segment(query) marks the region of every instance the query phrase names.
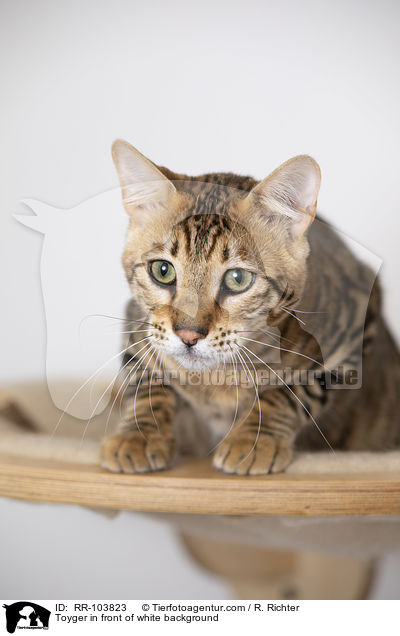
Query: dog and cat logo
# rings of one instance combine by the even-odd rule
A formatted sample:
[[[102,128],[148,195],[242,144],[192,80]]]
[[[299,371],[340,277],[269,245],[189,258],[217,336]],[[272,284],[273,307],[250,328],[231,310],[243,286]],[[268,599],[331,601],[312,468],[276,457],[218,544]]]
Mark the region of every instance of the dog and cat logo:
[[[48,629],[49,625],[49,620],[51,612],[47,609],[35,603],[26,601],[20,601],[9,605],[5,604],[3,606],[6,612],[6,623],[7,633],[14,634],[16,629]]]

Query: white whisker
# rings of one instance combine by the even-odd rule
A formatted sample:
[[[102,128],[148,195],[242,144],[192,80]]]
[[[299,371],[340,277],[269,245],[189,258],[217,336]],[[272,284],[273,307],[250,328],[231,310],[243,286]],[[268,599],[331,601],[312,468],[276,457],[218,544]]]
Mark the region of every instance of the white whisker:
[[[131,381],[133,374],[139,369],[142,362],[146,357],[148,353],[151,348],[151,343],[146,343],[149,345],[138,361],[134,364],[133,368],[129,370],[127,376],[123,382],[118,392],[116,398],[123,389],[123,392],[120,399],[119,414],[120,419],[123,419],[122,414],[122,410],[123,402],[125,395],[126,391],[127,391]],[[111,416],[111,410],[109,414]]]
[[[153,418],[154,421],[157,427],[158,431],[160,431],[160,429],[153,410],[151,398],[151,390],[153,377],[155,368],[157,364],[161,354],[161,352],[159,351],[156,358],[155,362],[154,362],[149,384],[149,400],[150,408]]]
[[[104,330],[103,335],[130,334],[134,334],[139,333],[148,332],[148,329],[141,329],[143,330],[125,331],[112,331],[114,332],[105,331]]]
[[[103,369],[112,361],[119,356],[124,353],[130,348],[139,344],[145,340],[151,338],[151,336],[147,336],[139,341],[131,344],[110,358],[104,363],[93,373],[89,377],[75,392],[68,402],[59,419],[51,435],[54,436],[67,410],[77,396],[84,387]]]
[[[124,385],[130,377],[131,373],[133,373],[135,369],[137,364],[140,364],[141,358],[138,363],[135,363],[133,367],[127,374],[127,377],[123,381],[115,397],[109,410],[108,416],[106,422],[104,432],[104,436],[107,431],[110,418],[115,404],[122,389],[123,389]],[[148,341],[141,349],[135,352],[135,353],[119,371],[119,375],[127,365],[131,363],[135,356],[136,356],[152,344]]]
[[[294,313],[311,314],[326,314],[329,312],[323,311],[308,311],[300,310],[295,308],[291,308]],[[288,308],[284,307],[282,308],[286,309]]]
[[[241,463],[246,460],[255,449],[260,435],[262,419],[262,414],[260,401],[258,391],[258,377],[257,372],[254,365],[248,355],[247,356],[253,367],[254,373],[257,380],[257,387],[253,378],[253,383],[258,403],[259,417],[257,433],[256,438],[254,442],[252,447],[248,453],[239,463]],[[240,357],[244,361],[240,353],[237,352]]]
[[[263,342],[249,338],[248,338],[241,336],[242,339],[248,341],[255,342],[253,343],[261,344],[270,348],[276,349],[297,355],[305,358],[317,364],[323,368],[325,369],[324,365],[318,361],[304,354],[291,350],[290,350]]]
[[[149,364],[153,357],[156,352],[154,349],[150,358],[147,362],[145,368],[144,368],[139,380],[138,384],[137,384],[134,398],[133,409],[134,417],[137,428],[146,441],[147,440],[146,436],[144,434],[141,429],[138,421],[136,415],[136,401],[140,385],[144,375],[149,365]],[[153,349],[153,347],[150,348]]]
[[[234,371],[235,382],[236,388],[236,405],[233,420],[227,432],[221,440],[221,441],[216,444],[209,452],[210,455],[228,436],[232,430],[236,422],[238,412],[239,404],[239,390],[237,376],[237,367],[236,362],[232,353],[229,354],[231,358]],[[226,366],[225,359],[224,361]]]
[[[295,315],[295,314],[288,310],[283,307],[280,308],[286,313],[293,317],[296,320],[303,325],[306,325],[306,323]]]
[[[141,325],[145,325],[154,326],[153,323],[149,322],[144,319],[148,317],[148,314],[140,319],[129,319],[126,317],[122,318],[109,315],[105,314],[90,314],[81,319],[79,323],[79,332],[81,331],[82,325],[84,322],[90,318],[107,318],[113,320],[120,321],[118,322],[123,322],[127,325],[134,323],[140,323]]]
[[[282,382],[295,398],[309,416],[323,438],[333,453],[335,454],[334,450],[322,431],[308,409],[305,406],[298,397],[288,384],[286,384],[282,377],[273,369],[253,352],[244,345],[243,344],[243,348],[247,350],[250,353],[270,370]]]

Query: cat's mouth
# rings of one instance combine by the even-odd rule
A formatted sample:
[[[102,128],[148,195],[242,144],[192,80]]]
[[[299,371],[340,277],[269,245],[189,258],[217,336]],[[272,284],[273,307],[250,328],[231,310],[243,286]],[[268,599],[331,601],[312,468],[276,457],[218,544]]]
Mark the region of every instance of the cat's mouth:
[[[221,356],[218,356],[203,345],[203,346],[196,345],[191,347],[179,343],[178,346],[167,347],[163,348],[163,352],[177,364],[181,367],[189,371],[201,371],[217,367],[221,362]]]
[[[171,360],[173,368],[176,364],[179,369],[184,369],[188,371],[194,371],[199,372],[217,368],[222,364],[230,359],[230,352],[220,347],[217,352],[207,338],[200,339],[197,343],[191,345],[185,344],[181,338],[172,333],[167,333],[161,341],[158,337],[153,345]]]

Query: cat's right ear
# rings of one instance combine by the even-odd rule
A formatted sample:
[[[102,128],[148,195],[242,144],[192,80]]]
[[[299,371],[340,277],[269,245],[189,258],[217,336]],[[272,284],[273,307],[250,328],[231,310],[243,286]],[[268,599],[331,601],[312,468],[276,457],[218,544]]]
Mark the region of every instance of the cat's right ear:
[[[170,198],[176,191],[174,185],[144,156],[126,141],[116,140],[112,147],[112,155],[121,184],[123,204],[130,217],[140,224],[144,221],[158,209],[166,207]]]
[[[313,158],[307,155],[300,155],[290,159],[280,166],[265,179],[257,184],[252,190],[246,199],[254,202],[254,196],[256,196],[261,214],[263,219],[269,219],[273,216],[283,221],[292,240],[302,237],[312,222],[316,214],[317,202],[321,178],[321,172],[318,164]]]

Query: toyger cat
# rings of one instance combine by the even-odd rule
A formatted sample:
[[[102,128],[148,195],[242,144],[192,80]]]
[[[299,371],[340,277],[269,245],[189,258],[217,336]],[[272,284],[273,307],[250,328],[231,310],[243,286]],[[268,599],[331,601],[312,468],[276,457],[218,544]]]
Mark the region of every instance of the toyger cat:
[[[225,172],[191,177],[157,167],[126,142],[114,142],[113,157],[121,183],[123,202],[130,218],[123,263],[132,294],[127,316],[128,336],[123,364],[124,383],[121,424],[116,432],[102,441],[102,464],[110,470],[131,473],[164,469],[170,465],[186,426],[176,433],[174,419],[190,411],[196,420],[198,437],[207,439],[208,451],[214,445],[213,466],[227,473],[256,475],[283,471],[291,461],[293,449],[389,449],[400,445],[400,422],[397,394],[400,377],[400,357],[380,313],[380,293],[371,271],[355,257],[336,233],[324,222],[314,220],[320,181],[320,167],[310,156],[298,156],[287,161],[261,182]],[[143,381],[146,366],[170,372],[170,382]],[[362,386],[350,390],[343,381],[348,371],[362,372]],[[307,371],[305,383],[286,380],[286,369]],[[211,369],[221,370],[223,382],[207,382]],[[327,377],[341,380],[344,386],[329,389]],[[262,370],[269,372],[269,382],[261,381]],[[197,374],[198,382],[188,382],[191,373]],[[319,325],[313,330],[307,326],[317,319]]]

